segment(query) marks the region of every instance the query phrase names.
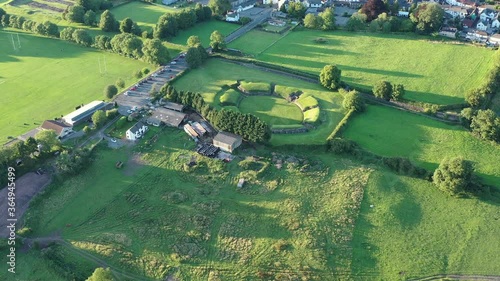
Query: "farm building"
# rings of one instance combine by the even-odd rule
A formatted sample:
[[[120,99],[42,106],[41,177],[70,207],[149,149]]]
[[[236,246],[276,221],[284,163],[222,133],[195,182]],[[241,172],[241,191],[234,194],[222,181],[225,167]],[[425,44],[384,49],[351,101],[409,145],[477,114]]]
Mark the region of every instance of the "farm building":
[[[46,130],[54,130],[56,133],[59,139],[60,139],[69,134],[72,132],[72,126],[69,125],[62,122],[57,121],[53,120],[45,120],[41,126],[41,129]]]
[[[180,125],[184,120],[186,116],[186,114],[176,111],[164,108],[157,108],[147,120],[147,123],[154,126],[159,126],[163,124],[174,127],[179,127]]]
[[[224,151],[229,152],[233,152],[236,148],[240,146],[242,142],[242,138],[240,136],[233,134],[221,131],[215,136],[213,140],[213,144],[214,146],[219,148]]]
[[[235,12],[229,12],[228,14],[227,12],[226,19],[224,19],[228,22],[238,22],[240,19],[239,13]]]
[[[62,118],[63,121],[68,124],[74,126],[81,124],[91,119],[92,114],[99,110],[106,110],[111,108],[112,104],[101,101],[95,101],[83,106],[63,117]]]
[[[193,122],[191,125],[192,128],[196,131],[198,135],[202,136],[203,135],[207,132],[205,128],[199,123],[197,122]]]
[[[139,122],[126,131],[126,138],[129,140],[136,140],[140,138],[147,132],[148,128],[143,122]]]
[[[184,127],[183,126],[185,132],[191,137],[196,140],[199,135],[198,134],[193,128],[190,124],[185,124]]]
[[[183,112],[185,106],[181,104],[170,102],[164,102],[162,106],[167,109],[173,110],[174,111]]]

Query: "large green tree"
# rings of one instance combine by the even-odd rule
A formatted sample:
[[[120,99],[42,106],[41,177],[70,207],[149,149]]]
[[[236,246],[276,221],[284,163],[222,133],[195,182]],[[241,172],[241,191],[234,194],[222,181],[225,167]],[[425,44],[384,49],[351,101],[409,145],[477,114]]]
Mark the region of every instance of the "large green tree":
[[[333,7],[329,7],[319,14],[319,16],[322,20],[322,22],[321,29],[326,30],[334,30],[336,27],[335,9],[334,6]]]
[[[360,94],[360,93],[355,90],[354,90],[345,94],[342,106],[347,110],[354,110],[358,112],[362,112],[365,108],[365,104]]]
[[[397,84],[393,86],[393,88],[391,98],[394,100],[401,100],[404,98],[405,92],[404,85],[400,84]]]
[[[195,47],[200,44],[201,44],[201,41],[199,37],[195,35],[193,35],[189,37],[187,41],[187,46],[190,47]]]
[[[178,29],[177,17],[170,13],[166,13],[159,18],[157,23],[153,30],[153,37],[159,39],[167,39],[165,38],[176,36],[179,28]]]
[[[430,33],[438,31],[442,25],[443,21],[444,11],[438,3],[425,2],[419,4],[415,10],[410,14],[410,19],[416,24],[416,28],[418,32],[423,33]]]
[[[120,32],[125,33],[132,33],[132,28],[134,23],[132,19],[128,17],[124,19],[120,22],[120,24],[119,28]]]
[[[210,46],[214,51],[218,51],[224,49],[225,47],[225,36],[217,30],[216,30],[211,34],[210,39]]]
[[[441,162],[439,166],[435,171],[433,175],[433,181],[436,186],[442,191],[450,195],[454,196],[458,196],[462,195],[472,188],[474,176],[473,175],[474,169],[472,163],[461,158],[446,158]]]
[[[116,86],[114,85],[107,85],[104,89],[104,94],[106,98],[110,99],[114,97],[118,92],[118,90]]]
[[[373,88],[373,95],[374,93],[375,97],[380,98],[386,100],[390,100],[390,99],[392,96],[392,91],[393,91],[391,83],[387,81],[381,80],[383,81],[379,81]]]
[[[146,39],[142,48],[143,58],[146,62],[153,64],[159,65],[163,65],[167,63],[170,59],[170,55],[168,50],[162,43],[159,39]]]
[[[326,88],[331,90],[335,90],[340,87],[341,83],[341,70],[335,65],[325,65],[321,71],[320,76],[320,83]]]
[[[495,141],[500,143],[500,117],[497,116],[494,111],[489,109],[487,110],[478,110],[477,114],[473,117],[470,126],[472,133],[481,138],[487,140]]]
[[[88,10],[84,15],[83,20],[84,24],[88,26],[94,26],[96,25],[97,17],[96,13],[94,11],[90,10]]]
[[[82,23],[84,22],[85,8],[79,5],[75,5],[70,7],[69,6],[67,14],[65,16],[66,19],[71,22]]]
[[[111,46],[114,52],[139,59],[143,56],[142,49],[143,45],[142,40],[135,36],[131,34],[127,33],[122,33],[114,36],[111,40]]]
[[[41,150],[44,151],[49,152],[59,147],[60,143],[57,137],[58,137],[55,131],[53,130],[41,130],[35,135],[35,139],[37,143],[41,145]]]
[[[82,29],[78,29],[73,32],[72,37],[73,41],[77,43],[88,47],[92,45],[92,38],[86,30]]]
[[[202,59],[201,55],[199,51],[196,47],[190,47],[187,52],[186,55],[186,61],[189,67],[189,68],[194,69],[199,67],[202,63]]]
[[[305,17],[305,14],[307,9],[302,3],[298,2],[289,2],[287,12],[290,17],[293,18],[301,19]]]
[[[92,116],[91,118],[95,128],[99,128],[105,124],[107,117],[106,118],[106,113],[102,110],[97,110]]]
[[[311,13],[306,15],[303,22],[305,27],[308,28],[313,29],[317,29],[323,26],[322,18],[314,15],[314,14]]]
[[[99,24],[99,28],[102,30],[107,32],[116,31],[118,26],[118,23],[114,16],[109,10],[105,10],[101,15]]]
[[[222,15],[226,14],[227,11],[231,10],[231,4],[229,0],[209,0],[208,5],[208,6],[211,10],[213,14],[218,15]]]

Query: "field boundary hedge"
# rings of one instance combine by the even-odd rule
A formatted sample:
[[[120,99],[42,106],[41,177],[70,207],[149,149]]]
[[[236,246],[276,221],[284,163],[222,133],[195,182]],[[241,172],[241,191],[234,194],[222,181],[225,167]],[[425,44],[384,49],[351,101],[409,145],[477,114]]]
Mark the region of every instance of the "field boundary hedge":
[[[343,118],[337,125],[330,135],[328,136],[327,141],[329,141],[335,138],[342,132],[344,128],[347,124],[351,117],[354,115],[355,111],[354,109],[351,109]]]

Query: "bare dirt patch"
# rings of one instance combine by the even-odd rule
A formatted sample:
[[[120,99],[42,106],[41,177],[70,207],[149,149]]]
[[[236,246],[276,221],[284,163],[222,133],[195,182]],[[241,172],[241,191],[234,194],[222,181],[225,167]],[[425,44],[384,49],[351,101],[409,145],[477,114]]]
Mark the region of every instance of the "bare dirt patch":
[[[39,175],[33,172],[30,172],[17,179],[15,182],[15,200],[16,206],[15,211],[15,218],[20,219],[29,206],[29,203],[34,196],[50,183],[52,177],[48,174]],[[3,188],[0,192],[0,238],[7,237],[9,233],[7,227],[8,224],[7,219],[13,217],[8,217],[7,209],[8,209],[7,200],[8,188]]]
[[[138,153],[134,153],[129,159],[125,165],[123,172],[125,176],[133,176],[138,169],[145,164],[144,160],[141,159],[142,155],[143,154]]]

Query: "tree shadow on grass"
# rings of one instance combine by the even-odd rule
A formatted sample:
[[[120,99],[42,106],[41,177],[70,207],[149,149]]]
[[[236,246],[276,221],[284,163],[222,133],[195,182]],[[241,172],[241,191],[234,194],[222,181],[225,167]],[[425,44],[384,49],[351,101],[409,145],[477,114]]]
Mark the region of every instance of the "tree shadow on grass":
[[[75,57],[77,57],[85,53],[93,52],[98,53],[99,51],[92,48],[85,47],[61,40],[53,38],[42,37],[27,33],[23,31],[15,32],[1,30],[0,33],[0,46],[5,44],[5,52],[0,52],[0,63],[9,62],[19,62],[21,57],[55,58],[60,59]],[[11,42],[10,44],[11,34],[19,34],[19,40],[21,44],[21,48],[14,50]],[[16,35],[14,40],[15,44],[17,40],[17,35]]]

